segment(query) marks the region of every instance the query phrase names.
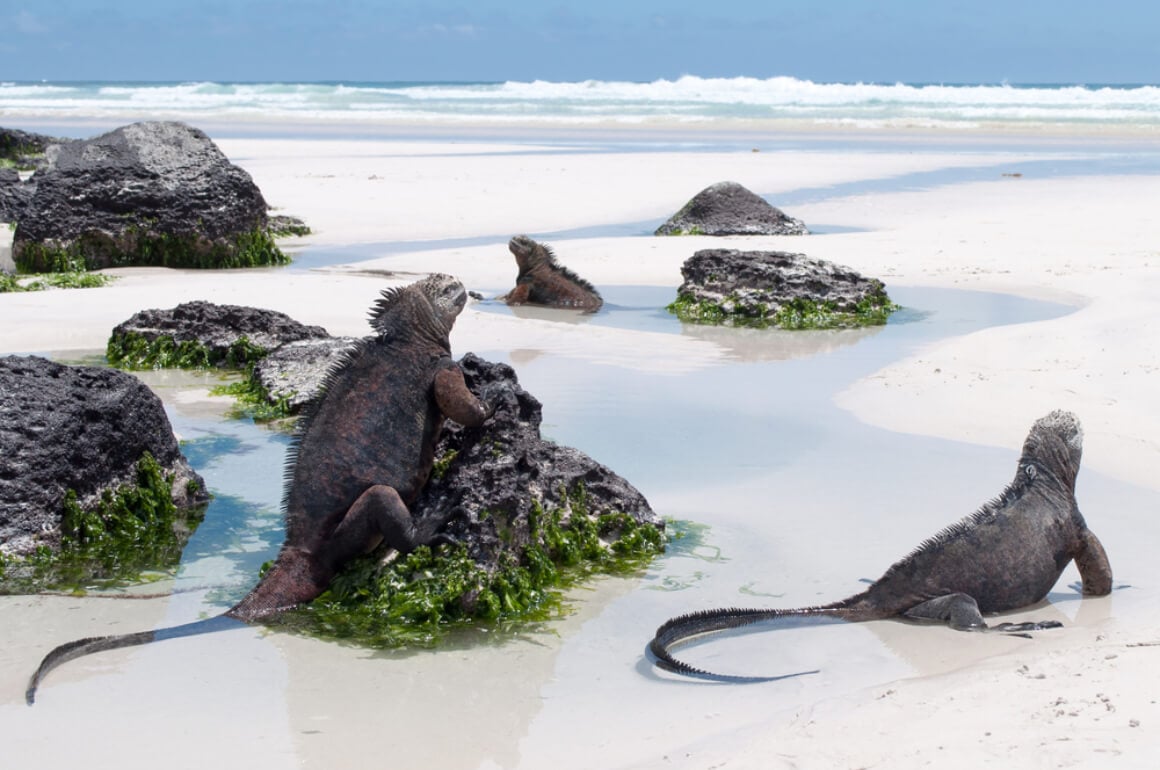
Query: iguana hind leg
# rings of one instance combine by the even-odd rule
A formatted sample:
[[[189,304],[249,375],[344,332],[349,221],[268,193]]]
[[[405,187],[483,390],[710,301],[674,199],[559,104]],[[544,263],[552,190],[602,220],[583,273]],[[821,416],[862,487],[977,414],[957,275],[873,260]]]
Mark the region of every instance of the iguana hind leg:
[[[395,489],[385,485],[376,485],[367,489],[352,505],[332,534],[326,539],[317,556],[336,569],[351,559],[368,552],[383,542],[400,552],[407,553],[419,546],[430,543],[445,520],[415,520]]]
[[[953,593],[923,602],[903,612],[905,617],[918,620],[945,621],[953,629],[966,631],[983,630],[987,627],[975,599],[965,593]]]
[[[964,593],[953,593],[921,603],[903,613],[908,618],[919,620],[944,621],[953,629],[964,631],[988,631],[1012,634],[1023,634],[1027,632],[1062,627],[1058,621],[1033,621],[1017,623],[1003,623],[988,627],[974,598]]]

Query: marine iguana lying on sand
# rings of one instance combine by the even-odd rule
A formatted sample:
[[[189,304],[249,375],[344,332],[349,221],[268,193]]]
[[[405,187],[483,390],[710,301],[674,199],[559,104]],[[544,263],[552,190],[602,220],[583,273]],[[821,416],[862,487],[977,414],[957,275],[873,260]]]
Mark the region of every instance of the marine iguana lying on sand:
[[[340,568],[350,559],[367,552],[384,542],[403,553],[433,541],[444,521],[415,521],[408,510],[432,471],[435,448],[445,417],[467,426],[480,426],[494,411],[468,391],[461,371],[450,355],[449,333],[466,300],[465,288],[454,277],[436,274],[410,285],[386,291],[370,310],[370,322],[377,334],[359,341],[328,374],[318,399],[305,411],[287,456],[285,493],[286,539],[274,564],[249,594],[221,616],[172,628],[124,635],[80,639],[50,651],[31,679],[25,696],[31,706],[39,683],[53,667],[82,655],[164,639],[206,632],[233,624],[223,619],[252,622],[309,601],[323,593]]]
[[[515,287],[507,294],[500,298],[508,305],[532,304],[594,312],[602,307],[603,301],[596,289],[589,283],[558,263],[550,248],[533,240],[525,235],[518,235],[509,240],[509,249],[515,257],[519,271]]]
[[[864,592],[832,604],[794,609],[726,609],[701,611],[672,619],[659,627],[648,648],[661,668],[685,675],[722,681],[766,681],[782,677],[718,676],[675,659],[670,652],[673,645],[691,637],[778,618],[810,618],[858,621],[898,618],[947,622],[953,629],[1021,632],[1059,626],[1057,622],[986,625],[981,613],[1004,612],[1036,603],[1046,596],[1070,561],[1075,560],[1081,576],[1084,595],[1107,595],[1112,587],[1112,572],[1103,546],[1087,527],[1073,495],[1082,452],[1082,429],[1074,414],[1056,410],[1035,422],[1024,444],[1015,478],[1000,495],[971,515],[939,532],[893,566]]]

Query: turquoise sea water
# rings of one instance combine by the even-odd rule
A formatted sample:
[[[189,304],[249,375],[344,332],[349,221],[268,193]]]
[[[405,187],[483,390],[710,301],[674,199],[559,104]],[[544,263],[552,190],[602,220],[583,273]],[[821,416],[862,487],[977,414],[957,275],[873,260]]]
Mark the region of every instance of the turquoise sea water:
[[[614,81],[465,83],[398,82],[232,83],[198,82],[0,82],[0,124],[79,119],[135,120],[145,117],[196,120],[280,119],[361,124],[447,122],[579,126],[594,124],[679,124],[704,127],[723,127],[773,121],[817,127],[903,128],[963,128],[1054,125],[1160,131],[1160,86],[1123,84],[1077,85],[817,83],[788,77],[715,79],[686,76],[678,79],[636,83]]]

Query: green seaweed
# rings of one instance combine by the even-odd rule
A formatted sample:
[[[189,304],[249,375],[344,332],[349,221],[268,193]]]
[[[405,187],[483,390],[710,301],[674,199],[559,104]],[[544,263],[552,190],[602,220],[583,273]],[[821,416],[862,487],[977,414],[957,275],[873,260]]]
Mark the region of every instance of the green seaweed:
[[[0,293],[41,291],[51,288],[69,289],[78,288],[99,288],[107,285],[115,280],[114,276],[78,270],[63,272],[16,276],[0,273]]]
[[[458,450],[450,450],[435,459],[432,467],[431,478],[438,480],[443,478],[451,464],[458,455]]]
[[[313,232],[309,226],[301,222],[285,219],[280,219],[275,222],[272,218],[268,231],[271,236],[275,238],[292,237],[299,237],[309,235]]]
[[[529,517],[530,542],[518,553],[505,551],[496,570],[489,571],[472,559],[465,544],[435,550],[425,547],[385,564],[375,555],[354,560],[335,578],[327,592],[307,606],[278,619],[277,623],[315,636],[343,639],[368,647],[430,647],[440,642],[454,629],[482,626],[493,629],[523,628],[569,612],[562,591],[594,573],[620,574],[637,572],[666,547],[664,533],[623,513],[590,514],[584,487],[577,484],[561,506],[545,509],[535,502]],[[492,514],[498,525],[503,517]]]
[[[117,235],[101,232],[89,232],[67,242],[51,241],[19,244],[14,250],[14,260],[19,272],[61,272],[67,270],[131,266],[154,266],[189,269],[217,269],[258,267],[289,264],[290,258],[277,247],[272,234],[260,226],[227,238],[210,239],[199,233],[177,234],[150,230],[151,221],[130,225]]]
[[[752,303],[743,311],[738,308],[743,307],[736,297],[727,298],[723,304],[697,299],[690,293],[682,292],[665,308],[684,322],[691,323],[756,328],[775,327],[790,330],[856,328],[885,324],[890,314],[901,308],[883,292],[863,298],[852,311],[840,311],[834,302],[821,302],[800,298],[775,308],[762,303]]]
[[[197,340],[176,341],[172,336],[162,335],[151,339],[135,332],[111,335],[106,347],[106,358],[111,365],[124,369],[137,370],[165,368],[201,369],[216,367],[238,369],[248,367],[269,353],[266,349],[251,342],[247,336],[242,335],[223,352],[215,352]]]
[[[282,394],[275,398],[258,380],[250,366],[242,380],[211,388],[210,395],[230,395],[237,401],[228,414],[236,419],[251,419],[256,422],[265,423],[288,419],[295,416],[289,402],[293,394]]]
[[[172,336],[164,335],[150,339],[136,332],[111,335],[106,347],[106,359],[110,365],[127,370],[137,370],[171,368],[194,369],[223,368],[244,371],[243,380],[211,388],[210,395],[226,395],[234,397],[236,402],[230,413],[231,417],[259,422],[275,422],[293,417],[295,413],[290,404],[293,393],[279,394],[276,398],[263,386],[254,374],[254,364],[269,354],[267,349],[253,343],[244,335],[235,340],[224,352],[212,350],[199,341],[193,340],[176,341]]]
[[[146,451],[136,463],[135,482],[105,490],[95,502],[82,506],[75,491],[67,489],[62,502],[61,537],[59,551],[43,545],[27,556],[0,555],[0,593],[28,593],[49,588],[107,587],[140,581],[145,573],[176,569],[184,545],[204,514],[205,505],[187,510],[178,510],[171,497],[172,477],[167,477],[153,456]]]
[[[664,232],[664,236],[696,236],[705,235],[706,231],[699,225],[690,225],[690,226],[679,228],[675,228]]]

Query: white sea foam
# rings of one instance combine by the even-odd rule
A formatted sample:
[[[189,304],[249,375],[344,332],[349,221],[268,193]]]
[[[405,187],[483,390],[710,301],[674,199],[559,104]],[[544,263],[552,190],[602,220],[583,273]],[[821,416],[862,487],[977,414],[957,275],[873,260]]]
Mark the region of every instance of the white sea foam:
[[[384,123],[424,121],[586,124],[593,123],[697,122],[727,126],[734,123],[786,120],[826,125],[968,127],[987,124],[1012,125],[1070,124],[1160,130],[1160,86],[1052,86],[820,83],[786,77],[716,79],[687,76],[645,83],[615,81],[467,83],[0,83],[0,119],[97,118],[131,120],[147,118],[195,119],[236,117]]]

